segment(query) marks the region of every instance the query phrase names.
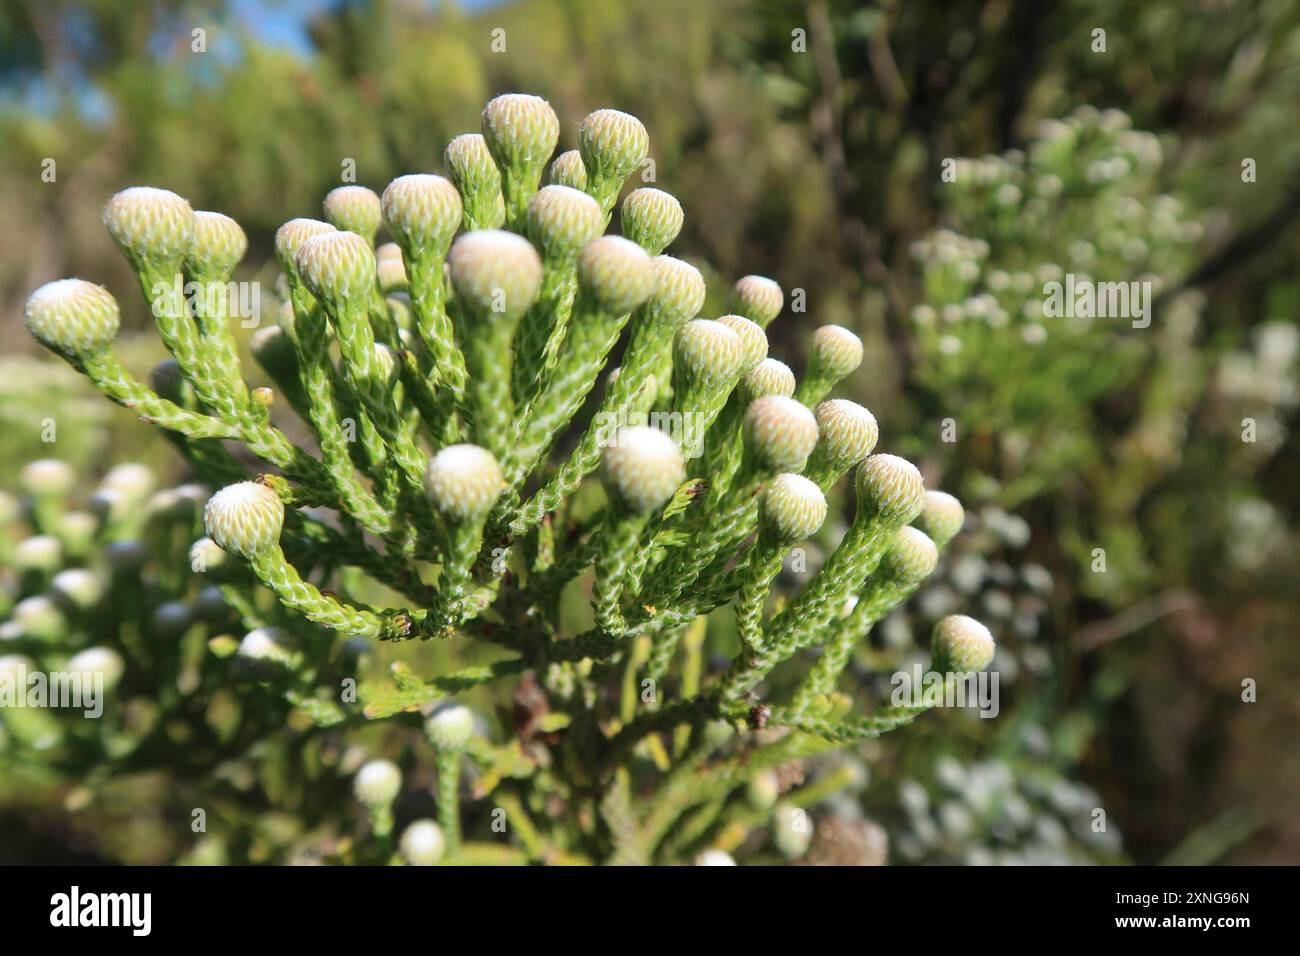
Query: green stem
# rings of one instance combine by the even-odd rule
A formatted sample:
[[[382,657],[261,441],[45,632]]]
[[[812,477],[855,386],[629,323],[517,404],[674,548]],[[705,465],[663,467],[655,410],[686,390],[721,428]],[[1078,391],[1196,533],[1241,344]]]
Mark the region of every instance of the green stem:
[[[453,856],[460,851],[462,842],[460,816],[460,774],[462,750],[458,748],[438,749],[435,760],[437,776],[437,819],[445,837],[448,855]]]

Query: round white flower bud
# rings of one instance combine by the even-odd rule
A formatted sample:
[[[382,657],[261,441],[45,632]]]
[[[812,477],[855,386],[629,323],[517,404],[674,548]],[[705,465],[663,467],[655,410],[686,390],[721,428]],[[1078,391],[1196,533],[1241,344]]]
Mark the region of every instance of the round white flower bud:
[[[683,323],[697,315],[705,299],[706,289],[704,280],[698,269],[686,262],[666,255],[658,255],[652,261],[655,278],[654,289],[646,304],[655,321],[664,322],[675,330]]]
[[[382,217],[380,197],[372,190],[361,185],[344,185],[331,190],[325,197],[322,204],[325,218],[338,229],[356,234],[372,242]]]
[[[580,190],[585,191],[588,184],[588,175],[579,150],[570,150],[560,154],[554,159],[549,168],[547,178],[549,184],[556,185],[561,185]]]
[[[276,254],[281,266],[290,277],[298,276],[296,261],[298,253],[309,240],[321,235],[334,233],[338,231],[334,226],[327,222],[306,218],[296,218],[285,223],[277,230],[274,241]]]
[[[104,593],[103,585],[94,573],[84,568],[70,568],[57,573],[50,581],[51,590],[64,597],[73,605],[82,610],[87,610],[99,603]]]
[[[25,492],[34,497],[62,498],[68,495],[76,485],[76,472],[69,464],[57,459],[38,459],[25,464],[19,474],[19,484]]]
[[[742,372],[749,372],[767,358],[768,344],[766,335],[760,326],[748,319],[738,315],[724,315],[715,320],[733,330],[740,339],[742,348]]]
[[[543,277],[542,262],[533,246],[523,237],[502,230],[480,230],[463,234],[452,244],[448,259],[450,277],[458,299],[478,314],[500,314],[508,318],[518,318],[524,314],[537,296]]]
[[[825,375],[840,380],[858,368],[863,358],[863,346],[858,336],[841,326],[827,325],[817,329],[813,337],[810,358],[810,370],[813,375]]]
[[[257,673],[269,675],[294,666],[296,656],[295,643],[291,634],[283,628],[274,626],[256,628],[246,633],[240,642],[237,653],[242,664]]]
[[[779,804],[774,812],[772,832],[774,843],[781,854],[791,861],[804,856],[812,841],[814,827],[811,817],[804,809],[788,804]]]
[[[94,515],[85,511],[72,511],[63,515],[59,525],[59,532],[61,537],[68,542],[69,551],[83,552],[89,549],[94,536],[100,526],[100,520]]]
[[[99,647],[92,647],[81,651],[68,660],[65,666],[66,671],[86,676],[101,675],[105,688],[111,688],[119,682],[125,671],[125,663],[120,654],[111,648]]]
[[[462,199],[454,184],[441,176],[426,174],[410,174],[393,179],[384,190],[381,203],[383,219],[393,237],[414,256],[444,255],[461,224],[463,213]]]
[[[933,572],[938,560],[938,549],[928,536],[914,528],[905,526],[897,531],[882,560],[882,566],[886,574],[900,583],[908,585],[919,583]]]
[[[376,268],[376,277],[381,291],[387,297],[394,293],[405,293],[409,288],[409,282],[404,263],[400,255],[395,256],[377,257]],[[390,305],[394,301],[391,297],[388,301]],[[395,245],[390,244],[395,249]]]
[[[399,794],[402,783],[402,775],[400,769],[391,761],[379,759],[368,762],[361,767],[354,778],[353,788],[356,799],[368,808],[382,808],[391,804]]]
[[[940,620],[934,628],[931,641],[932,664],[931,669],[940,673],[965,674],[984,670],[992,661],[996,650],[995,642],[987,627],[975,619],[961,615],[951,615]]]
[[[669,500],[685,478],[683,456],[676,442],[665,432],[649,426],[634,426],[619,430],[602,454],[602,474],[608,492],[636,514],[647,514],[656,510]]]
[[[760,362],[742,377],[739,387],[747,405],[757,399],[771,395],[790,397],[794,394],[796,383],[794,374],[786,364],[776,359],[768,358]]]
[[[771,770],[766,770],[751,779],[747,787],[747,798],[752,805],[759,809],[771,809],[779,799],[781,791],[780,780],[777,774]]]
[[[905,524],[913,520],[921,511],[924,505],[924,485],[922,477],[914,465],[902,458],[887,454],[875,454],[865,459],[858,468],[856,482],[858,506],[892,523]]]
[[[747,451],[764,471],[797,472],[802,470],[818,439],[818,428],[815,416],[801,403],[793,399],[772,395],[755,400],[746,409],[743,425],[744,440]]]
[[[462,750],[468,743],[474,732],[474,714],[468,707],[450,702],[444,702],[436,707],[425,721],[425,733],[432,744],[439,750]]]
[[[253,481],[244,481],[227,486],[212,496],[204,509],[204,522],[208,536],[223,550],[244,558],[249,558],[278,544],[284,521],[284,505],[277,493],[266,485]]]
[[[0,528],[10,525],[21,516],[22,510],[18,500],[14,495],[0,489]]]
[[[11,619],[21,634],[44,641],[54,641],[64,638],[67,633],[67,622],[61,610],[50,598],[44,595],[34,595],[17,602],[11,610]]]
[[[398,380],[401,366],[401,362],[395,350],[383,343],[375,342],[373,351],[377,376],[391,386]]]
[[[755,275],[747,275],[738,280],[732,288],[731,297],[732,308],[736,313],[744,316],[764,328],[772,322],[781,311],[784,301],[783,290],[773,279]]]
[[[186,271],[197,279],[226,281],[247,252],[248,240],[241,226],[231,217],[216,212],[195,211],[193,221],[193,239],[186,253],[185,264]]]
[[[472,208],[481,208],[485,202],[494,201],[497,205],[499,216],[498,223],[505,218],[501,194],[501,175],[483,136],[477,133],[468,133],[456,136],[448,144],[444,153],[444,161],[449,177],[460,193],[464,204]]]
[[[17,685],[25,684],[27,674],[35,670],[38,665],[28,656],[17,654],[10,654],[8,655],[0,655],[0,676],[7,676]]]
[[[698,853],[694,859],[694,866],[737,866],[736,862],[732,856],[723,850],[715,848],[709,848]]]
[[[760,517],[765,529],[778,543],[788,546],[808,538],[821,527],[827,514],[828,506],[824,495],[816,484],[803,476],[792,473],[784,473],[777,476],[768,486],[760,502]]]
[[[435,507],[440,511],[458,521],[477,519],[487,514],[500,496],[504,487],[504,480],[496,458],[486,449],[470,444],[455,444],[442,449],[430,460],[425,477],[426,491]]]
[[[655,286],[655,271],[650,257],[641,247],[626,239],[615,236],[603,236],[588,243],[580,252],[577,264],[577,275],[580,288],[605,312],[614,315],[623,315],[629,313],[649,297]]]
[[[674,340],[674,369],[707,388],[728,385],[739,375],[743,361],[743,346],[735,331],[716,321],[705,319],[695,319],[686,323],[678,332]]]
[[[632,191],[624,199],[621,208],[621,229],[625,237],[641,246],[652,256],[658,255],[678,237],[684,222],[684,213],[679,201],[669,193],[655,188],[643,187]]]
[[[107,472],[101,483],[101,488],[113,490],[131,501],[142,501],[154,491],[157,481],[152,469],[141,463],[128,462],[116,465]]]
[[[554,110],[547,101],[537,96],[526,94],[502,94],[489,101],[482,112],[481,125],[483,137],[489,151],[501,169],[540,170],[553,154],[559,135],[559,120]]]
[[[960,531],[964,523],[965,515],[964,509],[959,500],[950,494],[940,491],[926,491],[923,510],[916,520],[916,525],[929,536],[938,548],[945,547]]]
[[[604,217],[598,203],[584,192],[566,186],[549,185],[541,188],[529,202],[526,219],[528,236],[547,261],[572,261],[584,247],[602,234],[604,227]]]
[[[136,262],[177,263],[187,252],[192,242],[194,226],[194,212],[186,200],[171,191],[149,187],[132,187],[115,193],[103,210],[103,221],[113,239],[129,258]]]
[[[817,451],[819,459],[823,459],[838,473],[843,473],[867,457],[875,447],[879,434],[876,420],[870,411],[857,403],[842,399],[832,399],[819,403],[815,411],[820,437]]]
[[[578,133],[579,151],[590,179],[621,184],[644,160],[648,153],[648,133],[639,119],[629,114],[611,109],[602,109],[591,113],[580,122]]]
[[[120,328],[120,314],[115,298],[103,287],[78,279],[64,279],[44,284],[27,299],[24,309],[24,324],[29,333],[45,347],[67,358],[86,358],[102,352],[111,345]]]
[[[426,819],[412,821],[404,831],[399,842],[400,853],[409,866],[432,866],[440,862],[446,851],[446,840],[442,830],[436,822]]]
[[[314,236],[306,241],[298,251],[295,262],[298,273],[309,289],[331,309],[338,310],[350,303],[368,304],[376,283],[376,260],[369,240],[353,232],[336,230]]]
[[[53,573],[63,564],[63,548],[59,539],[51,535],[35,535],[20,541],[15,547],[11,557],[14,565],[17,569]]]

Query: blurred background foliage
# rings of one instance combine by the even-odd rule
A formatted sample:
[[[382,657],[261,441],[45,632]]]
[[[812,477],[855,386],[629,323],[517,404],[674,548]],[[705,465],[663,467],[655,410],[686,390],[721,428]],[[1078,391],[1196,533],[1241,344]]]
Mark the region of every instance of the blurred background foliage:
[[[918,622],[961,608],[995,622],[1009,679],[1000,721],[929,720],[859,754],[870,775],[853,807],[829,807],[818,831],[875,847],[871,819],[886,826],[891,862],[985,862],[1052,859],[1287,863],[1300,859],[1298,697],[1296,487],[1297,311],[1300,306],[1300,7],[1289,0],[952,0],[942,3],[764,0],[520,0],[508,3],[272,0],[8,0],[0,6],[0,315],[0,486],[13,490],[22,461],[56,455],[79,469],[88,490],[115,459],[147,460],[171,481],[186,478],[166,444],[87,392],[65,368],[38,357],[21,328],[22,299],[42,281],[73,274],[105,283],[123,303],[129,329],[148,322],[128,269],[97,220],[106,197],[127,185],[156,184],[239,220],[252,244],[238,277],[273,283],[272,233],[284,219],[309,214],[348,171],[376,190],[400,172],[436,170],[449,137],[477,127],[480,105],[494,93],[521,89],[550,98],[563,120],[561,149],[574,146],[578,118],[603,105],[638,114],[651,132],[654,181],[682,199],[688,222],[674,249],[706,270],[714,313],[734,277],[770,274],[787,290],[787,314],[773,329],[772,353],[797,364],[812,324],[843,323],[864,337],[868,358],[843,392],[875,410],[890,447],[918,457],[930,485],[959,493],[972,514],[973,544],[947,558],[938,580],[863,653],[905,655]],[[1118,323],[1077,336],[1045,319],[1041,342],[1023,310],[1055,268],[1114,282],[1155,276],[1158,300],[1149,330]],[[110,859],[176,859],[175,835],[141,843],[130,836],[155,818],[105,798],[97,840],[78,824],[68,846]],[[0,786],[2,845],[50,848],[83,802],[19,799]],[[1053,143],[1105,126],[1151,133],[1126,167],[1090,176],[1088,143],[1053,153]],[[1105,806],[1122,838],[1090,842],[1052,817],[1070,806]],[[162,356],[148,335],[123,355],[141,373]],[[953,184],[940,180],[945,159],[970,156]],[[138,799],[155,808],[165,796],[151,777]],[[975,268],[944,273],[943,247]],[[1241,704],[1244,679],[1258,682],[1258,703]],[[286,820],[266,816],[255,843]],[[46,420],[58,422],[58,442],[43,442]],[[837,858],[816,840],[809,858]],[[1036,280],[1014,296],[1017,271]]]

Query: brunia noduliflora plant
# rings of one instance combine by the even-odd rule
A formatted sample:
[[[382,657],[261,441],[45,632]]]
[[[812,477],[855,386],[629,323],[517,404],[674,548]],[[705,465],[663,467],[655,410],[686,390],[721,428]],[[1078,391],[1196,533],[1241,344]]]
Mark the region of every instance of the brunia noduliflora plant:
[[[875,449],[878,425],[866,408],[828,395],[863,359],[860,340],[838,326],[817,330],[802,381],[767,353],[766,327],[780,314],[784,296],[775,281],[751,275],[735,283],[728,316],[699,318],[705,283],[691,265],[664,253],[683,224],[680,204],[660,189],[634,188],[619,206],[622,236],[604,234],[626,181],[648,156],[648,133],[635,116],[601,109],[580,122],[577,150],[554,156],[560,122],[544,99],[514,94],[494,98],[483,111],[482,133],[455,137],[444,155],[446,173],[399,176],[379,194],[351,185],[326,197],[325,220],[291,219],[274,237],[289,296],[277,326],[258,331],[251,348],[277,389],[252,389],[244,382],[223,296],[178,293],[224,287],[247,245],[239,225],[162,189],[129,188],[110,199],[103,220],[134,269],[172,359],[146,386],[113,356],[119,306],[104,288],[76,278],[48,283],[27,300],[26,327],[115,401],[162,428],[215,491],[203,511],[209,545],[265,589],[236,595],[250,609],[270,591],[286,615],[355,641],[450,641],[497,648],[492,662],[419,678],[399,662],[388,686],[361,701],[370,720],[421,711],[437,761],[437,819],[413,821],[390,846],[403,771],[384,759],[361,767],[354,784],[376,842],[412,864],[445,860],[671,862],[735,848],[739,799],[755,776],[787,762],[906,725],[926,708],[883,707],[854,717],[836,688],[852,647],[933,569],[937,550],[962,524],[956,500],[930,499],[913,464]],[[818,531],[827,513],[825,493],[846,478],[858,499],[849,530],[803,587],[767,614],[768,593],[790,549]],[[251,619],[243,645],[325,725],[364,719],[301,685],[311,654],[287,635]],[[989,631],[967,617],[941,620],[932,643],[934,669],[948,675],[984,669],[994,654]],[[749,827],[773,821],[787,856],[801,847],[797,810],[852,782],[834,773],[744,812]],[[492,744],[456,696],[481,685],[515,680],[516,738]],[[723,668],[706,667],[700,617],[730,604],[743,645]],[[766,699],[767,676],[819,647],[822,653],[789,699]],[[507,811],[506,833],[461,805],[464,766],[474,767],[474,798]],[[590,626],[574,628],[561,592],[591,572]],[[300,447],[270,414],[286,404],[312,429],[316,448]],[[397,600],[372,606],[347,587],[365,577]],[[599,484],[604,507],[576,509],[578,491]],[[264,466],[250,474],[228,443],[240,443]],[[603,374],[619,341],[625,341],[617,374]],[[596,407],[588,425],[574,427],[584,406]],[[381,223],[393,242],[374,249]]]

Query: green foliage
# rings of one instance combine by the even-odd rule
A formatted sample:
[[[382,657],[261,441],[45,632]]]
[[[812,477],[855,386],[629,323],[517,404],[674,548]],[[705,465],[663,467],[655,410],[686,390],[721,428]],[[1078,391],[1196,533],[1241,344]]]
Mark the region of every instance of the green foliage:
[[[246,245],[236,225],[160,189],[130,188],[109,200],[104,221],[134,268],[171,357],[162,396],[132,377],[112,353],[118,306],[104,289],[76,279],[50,283],[28,298],[26,326],[116,402],[166,430],[204,481],[224,486],[208,500],[191,560],[217,578],[248,634],[197,643],[189,667],[216,670],[232,655],[293,710],[289,724],[324,729],[420,710],[429,716],[438,785],[436,834],[421,820],[402,841],[406,860],[467,862],[505,848],[522,860],[681,861],[727,824],[732,798],[762,766],[903,726],[932,706],[888,707],[855,719],[833,698],[844,654],[788,702],[761,700],[764,678],[836,632],[847,600],[865,588],[882,615],[935,566],[906,556],[930,539],[906,526],[927,507],[922,478],[909,461],[873,451],[878,432],[871,414],[844,401],[809,410],[862,361],[861,342],[844,328],[818,330],[801,399],[766,394],[747,403],[740,379],[767,357],[765,332],[743,316],[688,321],[703,301],[702,281],[690,266],[611,235],[585,240],[577,254],[538,254],[521,234],[473,228],[453,239],[462,206],[446,180],[431,176],[399,178],[380,199],[360,186],[332,192],[324,204],[334,226],[294,219],[276,234],[290,299],[278,335],[294,349],[272,367],[316,435],[320,458],[295,446],[268,414],[274,393],[249,389],[238,373],[229,295],[176,295],[174,289],[222,290]],[[488,103],[482,127],[500,176],[495,204],[516,229],[538,228],[539,176],[555,146],[558,120],[544,99],[512,95]],[[356,640],[406,643],[415,639],[498,645],[508,658],[422,677],[395,663],[391,689],[331,690],[331,662]],[[816,478],[826,488],[852,469],[859,506],[853,524],[823,566],[783,609],[763,620],[762,598],[791,546],[815,531],[827,513],[819,484],[796,478],[821,444]],[[645,153],[646,131],[634,117],[605,109],[579,126],[588,191],[608,211]],[[475,717],[457,704],[454,733],[443,698],[523,674],[512,695],[533,713],[506,746],[474,745]],[[465,826],[459,779],[466,759],[484,776],[516,780],[516,806],[536,819],[501,837],[480,812]],[[388,761],[371,761],[355,780],[373,838],[357,854],[386,857],[402,773]],[[746,643],[718,676],[706,673],[692,622],[744,593]],[[934,669],[942,674],[982,670],[994,654],[990,633],[968,617],[948,617],[935,627]],[[606,387],[580,445],[600,453],[568,461],[553,448],[594,389],[625,326],[631,329],[617,380]],[[400,248],[409,297],[397,307],[381,291],[370,211],[381,212]],[[546,331],[543,359],[516,393],[515,340],[525,314]],[[591,567],[594,626],[578,633],[558,610],[564,590]],[[685,456],[733,446],[740,457],[687,485]],[[594,514],[567,502],[602,460],[607,502]],[[233,439],[279,473],[254,474],[213,439]],[[808,849],[777,807],[777,842],[791,858]],[[540,509],[527,504],[556,468],[569,476]],[[174,685],[187,710],[202,677],[153,675]],[[460,176],[462,201],[482,204],[483,176]],[[681,788],[682,775],[717,775],[708,788]],[[861,636],[856,626],[836,641],[847,650]],[[690,825],[669,837],[667,825],[686,814]],[[783,497],[760,509],[769,482]],[[644,234],[657,253],[671,235]],[[741,303],[758,280],[749,276],[735,297]],[[765,299],[753,306],[766,322],[774,311]],[[125,654],[127,672],[150,650]],[[669,338],[674,370],[663,368]]]

